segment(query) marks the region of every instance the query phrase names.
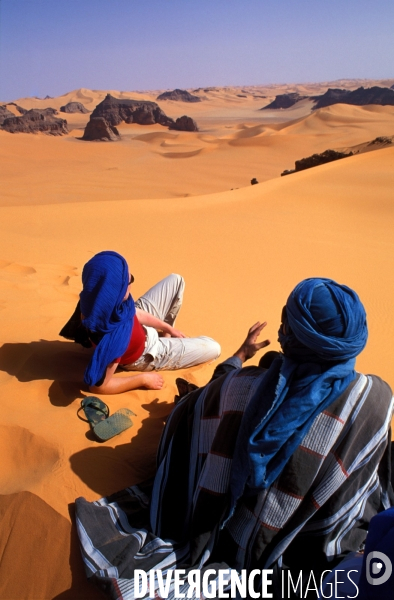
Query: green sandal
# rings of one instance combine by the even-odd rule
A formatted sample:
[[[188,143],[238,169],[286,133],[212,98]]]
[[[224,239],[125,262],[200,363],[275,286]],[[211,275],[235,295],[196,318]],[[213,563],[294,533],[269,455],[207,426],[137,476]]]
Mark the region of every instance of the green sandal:
[[[136,416],[129,408],[121,408],[106,419],[99,422],[93,429],[95,436],[101,441],[106,441],[126,430],[132,426],[133,422],[130,417],[132,416]]]
[[[91,425],[94,434],[99,441],[106,441],[126,430],[131,427],[133,423],[130,417],[136,415],[130,409],[122,408],[115,412],[113,415],[109,416],[109,409],[107,405],[97,397],[89,396],[83,399],[77,414],[79,418],[87,422]],[[83,409],[86,419],[83,419],[78,413]]]
[[[98,398],[93,396],[89,396],[84,398],[81,402],[81,406],[77,413],[78,418],[85,421],[89,422],[93,429],[96,424],[108,418],[110,413],[109,408],[105,403]],[[86,419],[84,419],[78,414],[83,409]]]

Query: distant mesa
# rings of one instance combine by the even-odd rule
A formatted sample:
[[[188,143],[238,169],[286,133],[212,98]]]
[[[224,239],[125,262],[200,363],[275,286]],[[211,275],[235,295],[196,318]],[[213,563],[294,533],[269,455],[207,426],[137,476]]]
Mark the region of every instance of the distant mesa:
[[[156,97],[157,101],[164,100],[169,100],[187,102],[201,102],[201,98],[188,92],[187,90],[175,89],[172,91],[165,92]]]
[[[295,169],[291,170],[286,170],[281,173],[282,177],[283,176],[321,165],[351,156],[353,156],[353,152],[346,153],[329,149],[319,154],[314,154],[308,157],[295,161]]]
[[[198,132],[198,127],[196,122],[190,117],[189,117],[185,115],[181,117],[176,119],[175,123],[169,126],[169,129],[174,130],[194,132]]]
[[[84,136],[83,134],[82,140],[91,141],[115,141],[120,139],[120,135],[116,127],[108,123],[105,118],[101,117],[91,117],[84,131]]]
[[[10,117],[5,118],[1,126],[2,129],[11,133],[37,133],[41,132],[53,135],[63,135],[68,134],[67,121],[53,116],[58,113],[54,108],[47,108],[45,109],[32,109],[27,111],[20,117],[13,115]]]
[[[189,117],[184,116],[175,121],[166,115],[155,102],[126,99],[118,99],[108,94],[104,100],[98,104],[92,113],[87,128],[92,120],[99,117],[103,118],[109,126],[115,127],[123,122],[144,125],[158,124],[182,131],[196,131],[197,129],[191,129],[192,126],[197,127],[194,121]],[[82,139],[87,140],[91,138],[84,135]],[[93,139],[103,139],[100,137]]]
[[[340,89],[335,89],[329,88],[326,93],[320,96],[310,97],[317,102],[316,103],[314,108],[317,109],[339,103],[361,106],[369,105],[373,104],[378,105],[394,105],[394,91],[389,88],[375,87],[367,88],[361,87],[352,91]]]
[[[60,112],[69,113],[81,113],[85,114],[90,112],[82,103],[78,102],[70,102],[65,105],[60,107]]]
[[[212,87],[202,88],[201,87],[193,90],[194,93],[203,91],[207,93],[207,92],[214,91],[220,91],[220,89],[216,87]]]
[[[378,105],[394,105],[394,86],[391,88],[384,88],[376,86],[369,88],[361,87],[353,91],[336,88],[329,88],[323,95],[309,96],[303,96],[295,92],[277,95],[274,101],[259,110],[274,109],[286,109],[305,99],[309,99],[315,101],[314,110],[340,103],[361,106],[369,105],[373,104]]]
[[[44,98],[44,100],[48,99],[52,99],[54,98],[48,95],[47,94]]]
[[[298,102],[307,98],[307,96],[302,96],[295,92],[293,93],[289,93],[277,95],[274,101],[259,110],[274,109],[285,109],[289,108]]]

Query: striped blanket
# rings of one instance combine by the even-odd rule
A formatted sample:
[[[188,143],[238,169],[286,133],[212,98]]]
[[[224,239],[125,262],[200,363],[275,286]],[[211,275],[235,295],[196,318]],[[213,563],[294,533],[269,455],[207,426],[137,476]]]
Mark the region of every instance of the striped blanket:
[[[364,542],[369,521],[372,516],[392,504],[390,477],[390,422],[393,410],[391,389],[378,377],[359,374],[343,394],[315,419],[309,431],[274,484],[256,495],[241,498],[232,516],[228,518],[229,484],[236,439],[245,409],[266,372],[256,367],[235,370],[186,396],[174,409],[164,430],[158,453],[158,470],[152,487],[136,486],[92,503],[81,498],[76,501],[77,525],[87,574],[114,600],[131,600],[135,597],[134,574],[135,569],[160,570],[163,575],[174,569],[236,569],[263,569],[283,565],[293,570],[302,569],[315,570],[316,576],[326,568],[330,569],[349,551],[358,550]],[[156,597],[161,597],[162,583],[155,577]],[[176,598],[172,586],[167,597]]]

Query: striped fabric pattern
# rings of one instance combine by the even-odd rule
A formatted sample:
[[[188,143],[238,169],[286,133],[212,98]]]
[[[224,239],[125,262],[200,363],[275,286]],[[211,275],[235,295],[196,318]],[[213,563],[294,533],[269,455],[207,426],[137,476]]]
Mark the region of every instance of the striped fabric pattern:
[[[271,487],[254,496],[241,498],[233,515],[228,519],[229,484],[236,437],[248,403],[265,372],[255,366],[236,370],[189,394],[176,406],[167,423],[159,448],[157,474],[151,491],[141,486],[129,488],[95,503],[77,499],[77,523],[87,575],[99,585],[112,600],[131,600],[134,596],[134,569],[162,569],[164,573],[172,569],[214,569],[230,567],[236,569],[270,568],[280,560],[291,568],[315,569],[317,574],[347,551],[358,550],[365,538],[369,519],[390,503],[388,452],[390,423],[393,407],[391,389],[377,377],[358,374],[346,391],[325,411],[317,416],[308,432],[281,474]],[[160,598],[159,581],[155,580],[156,597]]]

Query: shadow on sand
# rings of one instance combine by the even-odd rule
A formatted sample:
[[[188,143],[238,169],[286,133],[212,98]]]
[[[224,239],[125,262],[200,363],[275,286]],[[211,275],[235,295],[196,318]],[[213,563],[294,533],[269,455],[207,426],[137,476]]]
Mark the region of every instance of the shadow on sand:
[[[101,497],[111,494],[131,485],[147,480],[155,474],[157,449],[166,418],[173,408],[173,404],[168,404],[155,399],[149,404],[145,404],[141,407],[148,411],[148,416],[143,420],[140,428],[135,436],[127,442],[114,447],[110,447],[103,444],[81,450],[70,457],[71,468],[87,486]]]
[[[81,384],[86,366],[90,357],[91,352],[71,342],[41,340],[37,342],[23,343],[5,343],[0,349],[0,370],[14,376],[21,382],[28,382],[38,380],[54,380],[49,389],[49,399],[54,406],[67,406],[76,399],[83,397]]]
[[[135,437],[128,442],[112,448],[101,445],[94,448],[88,448],[74,454],[70,458],[70,463],[73,470],[85,483],[101,497],[109,495],[126,487],[149,479],[154,476],[156,469],[156,457],[158,445],[165,421],[173,406],[155,399],[149,404],[141,405],[149,413]],[[71,542],[69,563],[73,578],[72,588],[58,595],[54,600],[71,600],[82,599],[86,584],[81,588],[81,567],[82,563],[75,523],[74,505],[70,505],[70,513],[73,524],[71,534]],[[86,599],[102,598],[101,593],[91,584],[90,594]]]

